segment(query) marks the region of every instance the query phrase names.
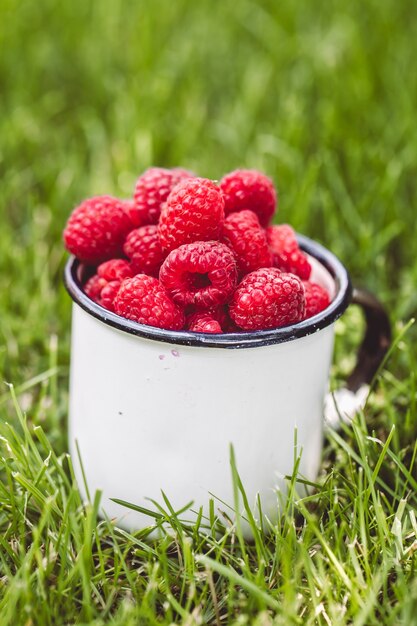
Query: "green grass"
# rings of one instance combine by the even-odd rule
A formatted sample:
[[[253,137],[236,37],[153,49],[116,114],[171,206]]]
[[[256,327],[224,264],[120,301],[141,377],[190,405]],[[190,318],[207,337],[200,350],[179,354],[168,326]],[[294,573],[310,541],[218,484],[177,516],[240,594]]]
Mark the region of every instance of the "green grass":
[[[67,624],[226,624],[411,625],[417,623],[417,509],[416,330],[400,334],[417,307],[417,265],[415,245],[417,134],[415,107],[417,100],[417,8],[413,0],[380,0],[316,3],[264,0],[147,2],[74,0],[70,2],[3,0],[0,6],[0,216],[0,370],[3,383],[0,394],[0,626]],[[280,192],[280,218],[331,248],[348,266],[355,282],[374,290],[389,308],[396,336],[400,338],[361,415],[353,425],[327,437],[320,474],[314,494],[301,498],[294,479],[286,511],[267,537],[254,525],[255,542],[244,542],[238,525],[229,525],[214,505],[213,530],[208,534],[179,520],[161,494],[159,515],[148,521],[161,529],[162,539],[150,542],[147,531],[131,535],[98,518],[98,498],[85,508],[72,478],[72,463],[66,452],[70,315],[70,303],[60,281],[65,257],[60,235],[70,210],[82,197],[103,192],[130,196],[136,176],[150,164],[185,166],[213,179],[238,166],[259,167],[275,179]],[[336,386],[352,366],[361,328],[360,313],[352,308],[338,325],[332,384]]]

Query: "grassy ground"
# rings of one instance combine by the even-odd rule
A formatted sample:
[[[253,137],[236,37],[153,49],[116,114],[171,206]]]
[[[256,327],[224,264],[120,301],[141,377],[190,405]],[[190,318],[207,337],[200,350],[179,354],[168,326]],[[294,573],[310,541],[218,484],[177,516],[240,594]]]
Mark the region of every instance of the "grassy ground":
[[[0,212],[0,372],[5,383],[0,390],[0,626],[67,624],[257,624],[355,624],[417,624],[417,566],[416,367],[415,330],[405,328],[417,305],[417,262],[415,252],[417,134],[415,107],[417,100],[417,9],[413,0],[380,0],[315,3],[188,0],[140,2],[74,0],[70,2],[3,0],[0,6]],[[365,410],[352,427],[327,437],[321,473],[315,495],[300,499],[295,490],[281,521],[267,538],[254,529],[256,541],[250,545],[241,539],[239,527],[220,527],[217,538],[181,523],[161,498],[164,512],[148,523],[161,525],[165,537],[152,544],[145,534],[129,535],[97,518],[98,501],[83,509],[71,475],[71,461],[66,454],[70,304],[60,281],[65,257],[60,237],[68,212],[82,197],[100,192],[129,196],[136,176],[150,164],[185,166],[213,179],[238,166],[260,167],[277,181],[281,198],[280,218],[332,248],[347,264],[355,281],[376,291],[389,308],[398,342]],[[360,314],[352,308],[338,325],[333,385],[349,371],[361,327]]]

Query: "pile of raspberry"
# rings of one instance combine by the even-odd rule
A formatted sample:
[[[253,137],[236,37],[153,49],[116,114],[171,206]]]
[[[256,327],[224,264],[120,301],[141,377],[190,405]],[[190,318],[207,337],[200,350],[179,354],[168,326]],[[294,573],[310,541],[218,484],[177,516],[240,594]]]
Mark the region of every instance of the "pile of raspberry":
[[[307,257],[299,247],[294,230],[288,224],[270,225],[277,208],[277,193],[271,180],[260,171],[239,169],[230,173],[217,182],[198,177],[183,169],[150,168],[138,178],[132,200],[122,200],[109,196],[98,196],[85,200],[72,212],[64,232],[66,248],[91,269],[92,274],[83,287],[87,296],[101,306],[121,316],[139,323],[174,331],[183,330],[202,333],[228,333],[272,329],[296,323],[317,314],[329,305],[329,295],[322,286],[310,281],[311,266]]]

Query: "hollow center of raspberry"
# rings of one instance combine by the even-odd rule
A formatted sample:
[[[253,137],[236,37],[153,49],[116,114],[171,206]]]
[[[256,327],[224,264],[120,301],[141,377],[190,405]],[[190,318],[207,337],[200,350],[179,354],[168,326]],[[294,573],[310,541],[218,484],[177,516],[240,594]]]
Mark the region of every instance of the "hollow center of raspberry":
[[[190,273],[188,278],[189,288],[192,290],[197,291],[206,288],[212,284],[209,278],[208,273]]]

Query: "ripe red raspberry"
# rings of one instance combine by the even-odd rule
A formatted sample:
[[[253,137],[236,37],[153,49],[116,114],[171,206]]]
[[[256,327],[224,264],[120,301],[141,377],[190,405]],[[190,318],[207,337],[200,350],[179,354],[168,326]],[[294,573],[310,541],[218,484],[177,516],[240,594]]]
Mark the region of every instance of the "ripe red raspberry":
[[[253,211],[247,210],[242,211],[229,214],[226,218],[223,227],[223,240],[232,249],[235,254],[239,271],[244,275],[262,267],[271,267],[273,263],[272,260],[272,254],[269,248],[264,229],[261,228],[257,215]]]
[[[156,225],[147,225],[134,230],[129,233],[123,247],[123,251],[130,260],[135,273],[143,273],[157,277],[161,266],[166,256],[161,247],[158,234],[158,229]]]
[[[231,321],[227,310],[227,305],[222,305],[212,306],[201,308],[191,305],[186,308],[187,323],[191,319],[193,315],[208,315],[218,323],[222,329],[226,327],[229,323]]]
[[[107,283],[104,287],[101,292],[101,300],[100,304],[105,308],[111,311],[114,311],[114,301],[116,297],[121,285],[121,281],[116,280]]]
[[[274,225],[267,228],[266,231],[267,240],[273,255],[274,266],[283,271],[295,274],[303,280],[308,280],[311,273],[311,266],[307,258],[299,247],[294,230],[286,223],[281,225]]]
[[[199,312],[193,314],[187,318],[187,326],[188,330],[195,332],[208,333],[213,334],[222,333],[222,329],[220,323],[209,314],[203,312]]]
[[[114,311],[113,302],[122,281],[117,280],[109,282],[96,274],[87,281],[84,287],[85,292],[93,301],[111,311]]]
[[[305,300],[303,283],[296,275],[283,273],[276,268],[262,268],[246,276],[238,286],[233,296],[229,309],[230,316],[241,329],[248,330],[263,330],[275,328],[295,323],[303,320],[305,309]]]
[[[156,278],[143,274],[139,274],[132,278],[125,279],[122,284],[114,301],[114,305],[116,313],[122,316],[139,323],[169,330],[181,330],[184,325],[184,313],[171,299],[162,285]]]
[[[98,266],[97,271],[98,276],[102,277],[108,282],[117,280],[121,281],[125,278],[132,277],[135,273],[130,263],[123,259],[113,259],[103,263]]]
[[[199,241],[190,244],[186,244],[171,252],[163,263],[160,272],[160,280],[176,303],[184,306],[189,305],[194,305],[200,308],[205,308],[224,303],[230,298],[237,284],[237,267],[233,252],[224,244],[215,241],[203,242]]]
[[[159,235],[162,247],[169,252],[182,245],[196,241],[205,241],[214,240],[219,237],[224,217],[224,203],[222,194],[218,186],[210,180],[201,178],[185,179],[173,189],[162,209],[159,224]]]
[[[128,215],[132,223],[132,228],[138,226],[134,218],[136,217],[136,211],[135,204],[133,199],[123,199],[121,201],[123,205],[125,211]]]
[[[107,280],[95,274],[89,279],[84,286],[84,291],[89,298],[97,303],[101,304],[101,293],[103,288],[108,284]]]
[[[97,273],[88,280],[84,287],[84,291],[91,299],[107,309],[113,311],[113,302],[121,283],[125,278],[134,276],[131,266],[126,260],[120,259],[114,259],[103,263],[97,269]]]
[[[193,177],[192,173],[180,168],[169,169],[153,167],[145,171],[137,180],[134,195],[133,205],[130,210],[130,216],[135,226],[151,224],[157,224],[162,206],[172,189],[183,179]]]
[[[329,293],[320,285],[316,283],[305,281],[303,281],[303,284],[305,292],[306,307],[304,319],[312,317],[325,309],[330,303]]]
[[[241,332],[241,330],[230,317],[227,304],[223,305],[218,306],[195,310],[195,313],[202,313],[207,314],[218,322],[221,328],[223,333]]]
[[[67,249],[82,261],[93,264],[121,255],[122,244],[126,236],[133,226],[122,201],[109,196],[97,196],[84,201],[72,212],[64,231],[64,239]]]
[[[255,170],[245,170],[236,170],[224,176],[220,182],[220,187],[224,195],[225,203],[225,214],[248,209],[257,214],[260,224],[264,227],[268,225],[275,211],[277,203],[277,195],[272,181],[262,173]]]

